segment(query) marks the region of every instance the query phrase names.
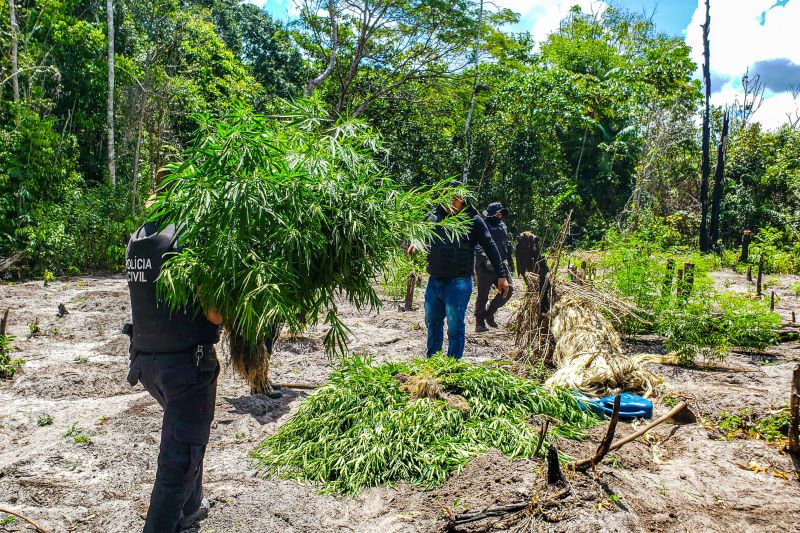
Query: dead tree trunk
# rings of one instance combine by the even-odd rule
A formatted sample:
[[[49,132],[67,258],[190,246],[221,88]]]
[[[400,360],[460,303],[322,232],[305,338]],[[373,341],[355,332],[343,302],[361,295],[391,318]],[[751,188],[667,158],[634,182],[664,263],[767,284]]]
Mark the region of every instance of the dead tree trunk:
[[[703,74],[705,93],[705,101],[702,130],[702,158],[700,191],[701,219],[699,233],[700,251],[709,252],[708,217],[708,197],[710,166],[709,146],[710,142],[710,96],[711,92],[710,71],[710,53],[709,40],[710,18],[710,0],[705,0],[705,22],[702,26],[703,30],[703,39],[704,55]]]
[[[114,102],[115,80],[114,64],[115,44],[114,15],[113,0],[107,0],[108,49],[108,85],[107,108],[108,158],[108,174],[109,184],[113,187],[116,183],[114,113]]]
[[[714,176],[714,187],[712,195],[712,200],[709,241],[709,246],[717,250],[718,248],[720,220],[720,209],[723,192],[724,171],[728,138],[729,120],[729,113],[726,111],[723,117],[723,125],[719,143],[717,149],[717,159]]]
[[[20,96],[19,91],[19,86],[18,51],[18,28],[17,24],[14,0],[9,0],[11,51],[11,72],[12,94],[13,101],[15,102],[19,101]]]

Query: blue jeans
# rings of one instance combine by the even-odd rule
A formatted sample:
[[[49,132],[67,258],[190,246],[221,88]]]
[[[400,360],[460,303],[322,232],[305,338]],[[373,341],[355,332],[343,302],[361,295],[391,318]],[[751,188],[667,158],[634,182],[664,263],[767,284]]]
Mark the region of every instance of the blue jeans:
[[[427,356],[429,357],[442,350],[444,335],[444,320],[447,319],[448,333],[448,356],[460,359],[463,355],[465,343],[465,317],[473,285],[473,277],[465,277],[449,279],[430,277],[427,286],[425,297],[425,314],[427,330]]]

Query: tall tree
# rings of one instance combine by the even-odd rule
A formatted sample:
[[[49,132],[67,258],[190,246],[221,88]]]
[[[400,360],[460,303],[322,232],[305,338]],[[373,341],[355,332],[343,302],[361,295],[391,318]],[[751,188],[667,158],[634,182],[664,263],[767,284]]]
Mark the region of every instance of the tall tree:
[[[11,43],[11,77],[13,101],[19,101],[18,58],[18,29],[15,10],[15,0],[9,0]]]
[[[710,95],[711,91],[710,70],[710,51],[709,40],[710,18],[710,0],[705,0],[706,9],[705,22],[702,26],[703,30],[704,62],[703,71],[705,98],[702,131],[702,158],[700,191],[701,217],[699,236],[700,250],[707,253],[710,248],[709,244],[708,223],[708,197],[710,166]]]
[[[455,0],[448,2],[436,0],[328,0],[303,0],[300,29],[297,36],[301,44],[321,64],[330,64],[326,17],[320,14],[326,3],[335,10],[338,24],[338,54],[331,78],[337,80],[325,96],[330,99],[335,115],[348,114],[352,116],[360,115],[376,100],[385,97],[410,81],[419,80],[433,81],[462,70],[469,64],[468,52],[471,47],[477,13],[474,0]]]
[[[472,159],[472,150],[471,131],[470,131],[475,105],[476,94],[479,80],[480,54],[480,48],[482,33],[484,6],[484,1],[480,0],[480,4],[474,48],[473,52],[474,56],[474,76],[472,89],[468,111],[465,123],[465,131],[466,155],[462,172],[462,182],[466,183]]]
[[[729,112],[726,110],[723,117],[723,122],[721,134],[717,149],[717,159],[714,176],[714,187],[712,195],[712,199],[711,216],[709,234],[709,246],[715,248],[718,246],[720,222],[720,209],[723,192],[723,185],[726,154],[728,141],[729,119]]]
[[[116,165],[114,123],[114,89],[115,85],[114,68],[114,56],[115,52],[114,37],[114,15],[113,0],[107,0],[106,5],[107,9],[108,43],[108,85],[107,108],[108,159],[108,179],[111,186],[116,185]]]

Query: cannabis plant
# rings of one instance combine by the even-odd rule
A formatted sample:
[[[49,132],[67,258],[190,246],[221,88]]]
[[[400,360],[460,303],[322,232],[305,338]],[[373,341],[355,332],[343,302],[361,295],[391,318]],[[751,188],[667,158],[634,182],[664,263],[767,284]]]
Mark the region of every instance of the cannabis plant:
[[[329,118],[317,99],[284,104],[289,112],[280,116],[258,115],[240,106],[221,119],[200,114],[198,132],[182,163],[172,165],[150,217],[179,227],[181,249],[167,261],[159,279],[159,291],[174,307],[197,301],[205,308],[214,305],[224,317],[231,342],[230,358],[235,368],[249,381],[255,392],[268,391],[268,359],[263,340],[284,323],[294,332],[322,323],[330,327],[324,342],[330,353],[345,351],[347,330],[337,316],[337,300],[344,298],[359,309],[380,305],[373,282],[401,249],[399,242],[409,242],[422,249],[433,237],[434,226],[425,221],[425,214],[432,206],[448,202],[452,191],[443,183],[426,190],[405,190],[386,176],[380,163],[383,154],[378,137],[361,121]],[[447,233],[465,232],[464,217],[451,217],[444,223]]]

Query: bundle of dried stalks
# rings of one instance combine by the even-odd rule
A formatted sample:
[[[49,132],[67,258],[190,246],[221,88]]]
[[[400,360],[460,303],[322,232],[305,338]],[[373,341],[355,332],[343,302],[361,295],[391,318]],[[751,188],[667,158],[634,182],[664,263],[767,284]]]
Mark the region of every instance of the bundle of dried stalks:
[[[647,397],[663,380],[642,365],[646,357],[629,357],[622,350],[620,336],[596,299],[585,297],[592,292],[576,291],[560,298],[554,305],[550,314],[550,330],[555,341],[554,363],[558,370],[547,380],[546,385],[553,387],[558,386],[578,391],[591,396],[603,396],[623,391],[640,391]],[[619,301],[616,311],[625,310],[625,305]]]
[[[572,281],[558,277],[564,243],[569,233],[570,220],[569,216],[549,252],[550,269],[546,277],[540,280],[535,274],[526,274],[528,288],[516,317],[515,342],[520,350],[518,359],[523,366],[540,361],[551,363],[558,369],[545,384],[579,390],[587,395],[602,396],[622,391],[642,391],[648,396],[662,380],[643,366],[644,362],[653,360],[652,356],[629,357],[621,350],[621,340],[614,327],[614,322],[619,323],[623,317],[632,316],[644,322],[643,312],[625,298],[601,290],[578,277]]]

